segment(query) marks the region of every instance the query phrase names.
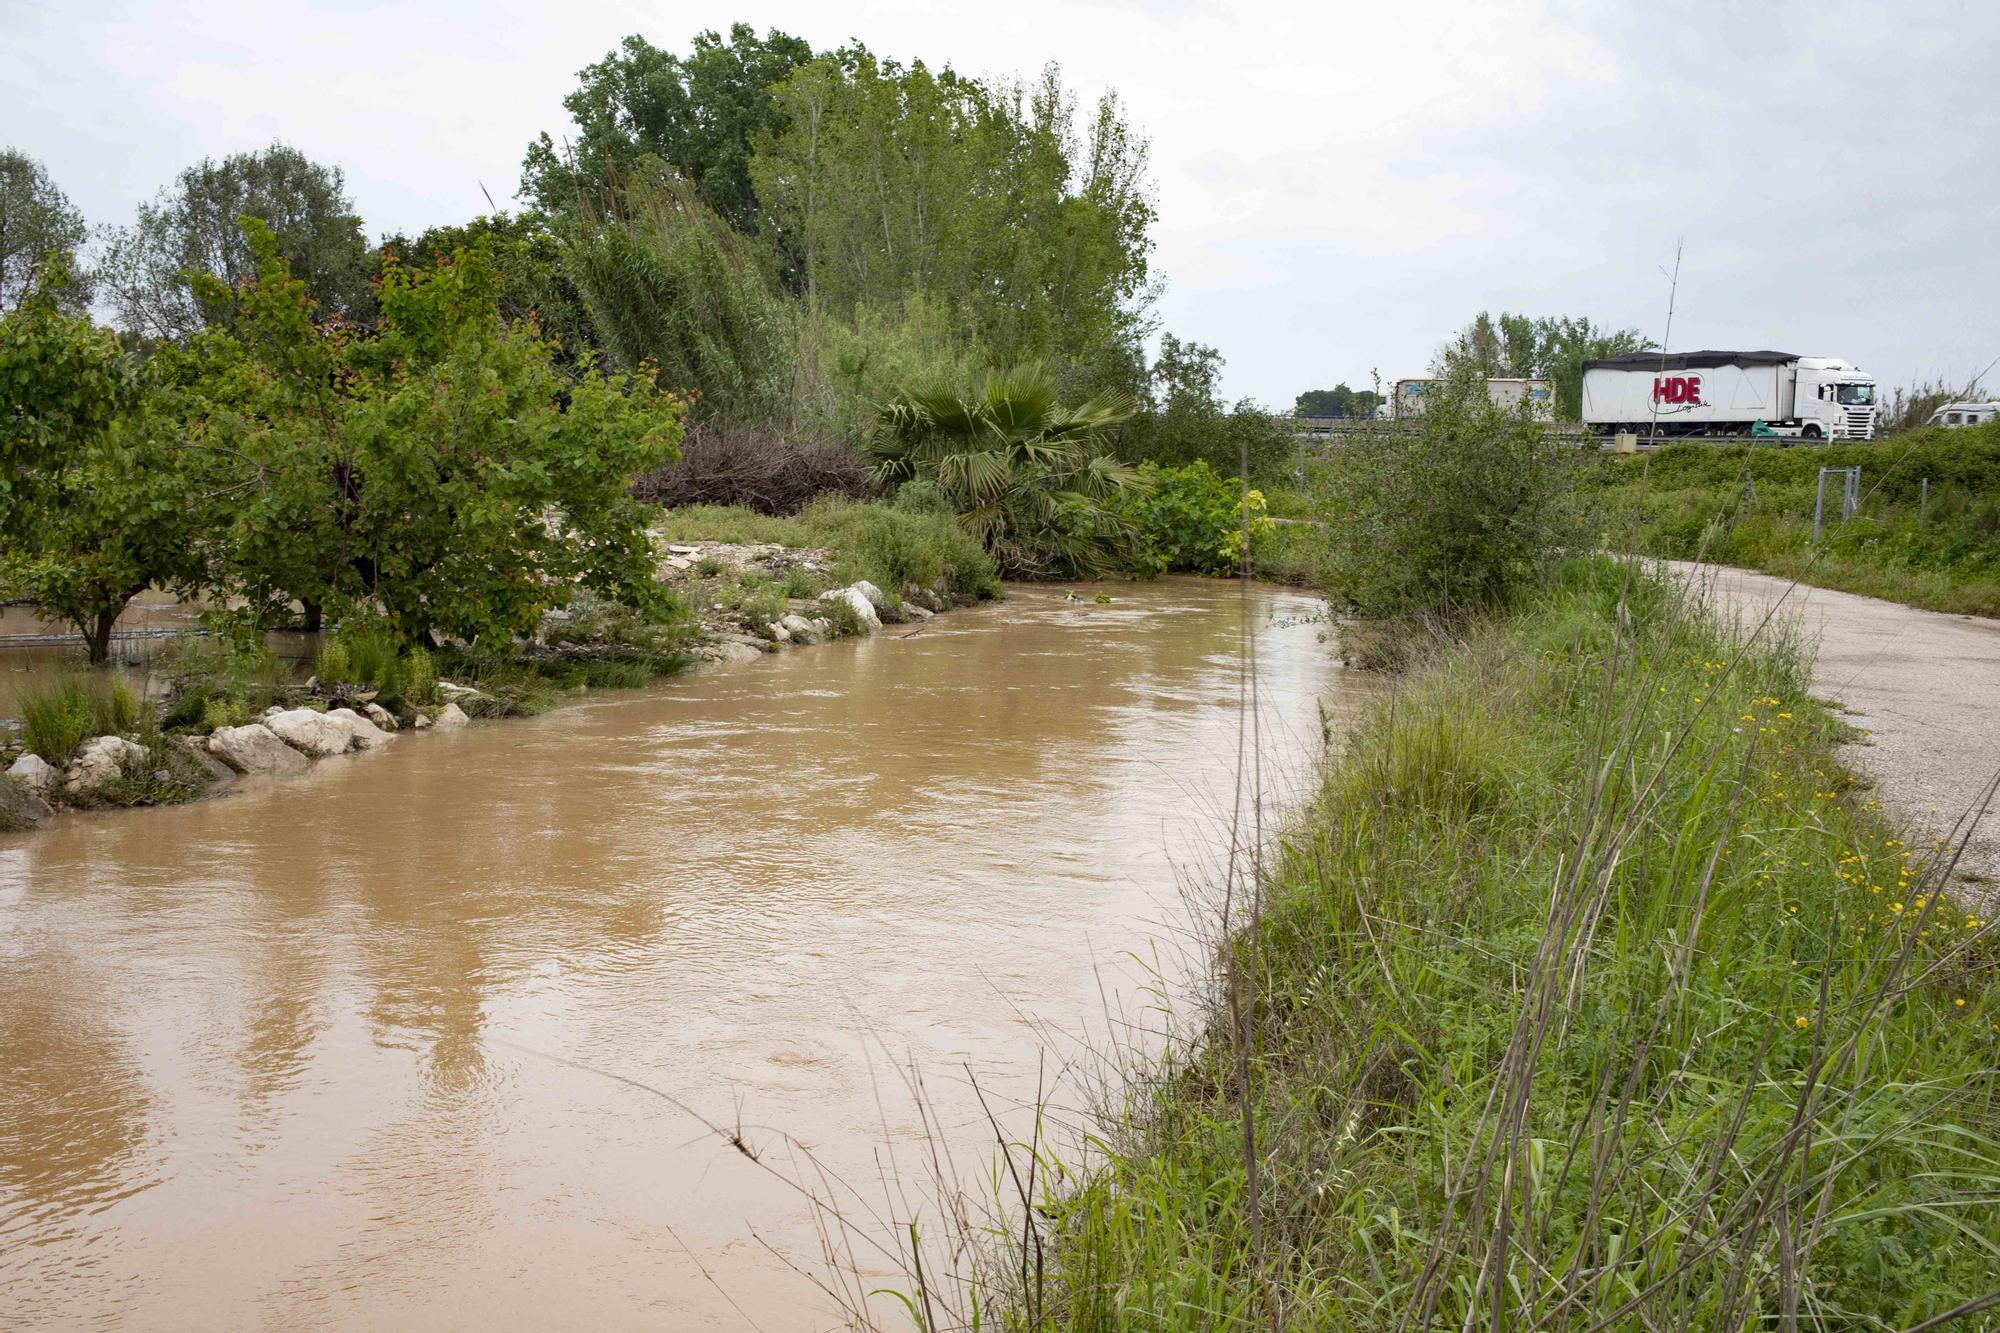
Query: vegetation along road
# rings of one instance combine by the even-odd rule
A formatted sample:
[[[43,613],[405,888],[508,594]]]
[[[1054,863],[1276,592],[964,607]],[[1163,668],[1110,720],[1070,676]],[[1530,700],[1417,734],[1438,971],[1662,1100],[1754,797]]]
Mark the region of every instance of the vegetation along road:
[[[1981,806],[2000,757],[2000,621],[1928,611],[1743,570],[1672,562],[1677,571],[1702,577],[1722,607],[1734,606],[1752,627],[1775,605],[1779,617],[1802,616],[1804,630],[1818,641],[1813,680],[1818,693],[1838,703],[1869,749],[1857,762],[1880,784],[1880,800],[1910,828],[1947,834],[1961,814]],[[1973,830],[1957,868],[1957,878],[1977,885],[1989,900],[2000,879],[2000,824],[1990,812]]]

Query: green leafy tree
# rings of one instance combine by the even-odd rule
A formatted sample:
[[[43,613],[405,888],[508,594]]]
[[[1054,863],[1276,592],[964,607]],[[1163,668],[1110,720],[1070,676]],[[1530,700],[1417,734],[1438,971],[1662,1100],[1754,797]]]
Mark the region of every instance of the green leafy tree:
[[[588,209],[580,218],[565,262],[599,340],[616,365],[631,372],[646,368],[661,386],[690,394],[700,415],[765,421],[785,415],[790,395],[795,338],[794,311],[763,270],[764,254],[704,205],[684,182],[662,183],[632,182],[617,194],[617,213],[602,217]]]
[[[1508,411],[1491,403],[1478,370],[1462,367],[1434,388],[1415,432],[1388,431],[1356,437],[1330,452],[1312,496],[1321,537],[1321,579],[1330,598],[1341,608],[1372,618],[1455,617],[1506,605],[1565,554],[1588,548],[1592,537],[1577,505],[1577,452],[1525,411]]]
[[[1146,178],[1147,145],[1127,124],[1116,96],[1107,94],[1086,117],[1052,65],[1034,83],[983,83],[944,69],[880,59],[862,47],[849,47],[799,66],[773,91],[783,110],[782,128],[761,139],[753,163],[754,185],[806,295],[843,317],[860,308],[898,304],[914,293],[960,313],[962,331],[1000,360],[1092,365],[1103,358],[1105,347],[1135,344],[1151,294],[1147,266],[1153,208]]]
[[[0,498],[0,590],[32,602],[46,615],[68,621],[86,638],[92,663],[107,661],[114,624],[132,597],[151,586],[192,588],[201,582],[205,559],[199,515],[204,501],[192,452],[179,431],[178,396],[148,368],[136,370],[112,332],[61,308],[62,277],[58,273],[14,311],[0,318]]]
[[[0,312],[14,310],[22,304],[34,284],[38,268],[50,255],[69,259],[83,243],[88,232],[82,215],[52,180],[41,162],[13,148],[0,150]],[[58,289],[60,303],[67,309],[80,310],[89,305],[89,284],[73,280]]]
[[[660,608],[643,508],[626,493],[631,477],[673,460],[680,433],[680,405],[640,378],[609,375],[590,365],[564,377],[549,343],[531,325],[506,322],[498,312],[499,279],[483,246],[420,270],[388,262],[381,283],[382,326],[371,338],[316,324],[303,282],[291,276],[269,229],[246,217],[243,226],[258,268],[256,279],[231,291],[213,278],[198,279],[204,301],[232,305],[229,333],[212,332],[188,351],[212,404],[201,428],[218,471],[241,495],[229,523],[223,584],[263,623],[283,615],[293,599],[341,615],[381,615],[405,639],[505,640],[534,628],[543,610],[566,602],[577,585],[647,610]]]
[[[1353,390],[1343,382],[1330,390],[1312,390],[1299,394],[1295,400],[1294,414],[1301,417],[1368,418],[1383,400],[1382,395],[1372,390]]]
[[[1145,484],[1141,475],[1111,455],[1107,436],[1134,411],[1131,401],[1112,394],[1071,407],[1060,405],[1045,369],[1030,365],[991,373],[971,397],[944,388],[907,391],[884,405],[869,444],[881,482],[892,485],[918,480],[938,487],[958,515],[960,523],[994,555],[1004,573],[1017,577],[1065,577],[1096,573],[1113,567],[1131,527],[1114,502],[1126,490]]]
[[[528,148],[520,193],[551,213],[575,210],[580,202],[595,205],[601,189],[614,178],[658,175],[647,164],[664,167],[692,183],[703,202],[738,229],[753,233],[764,223],[750,168],[753,142],[783,128],[783,110],[770,89],[813,55],[807,42],[772,28],[761,38],[749,24],[736,23],[726,38],[711,30],[697,34],[686,57],[662,50],[636,34],[579,74],[579,86],[563,102],[579,130],[577,141],[560,149],[546,132]]]
[[[1119,500],[1120,513],[1131,523],[1134,535],[1127,562],[1144,574],[1184,571],[1225,577],[1241,570],[1247,535],[1253,544],[1273,531],[1262,493],[1198,460],[1182,468],[1162,468],[1147,463],[1142,469],[1147,485],[1129,489]]]
[[[319,319],[364,323],[374,315],[371,254],[339,168],[315,163],[293,148],[276,142],[267,149],[201,161],[185,170],[151,202],[140,206],[136,223],[114,234],[102,273],[126,329],[152,339],[187,339],[229,311],[228,302],[218,306],[202,292],[225,290],[258,276],[258,262],[237,222],[242,215],[258,218],[268,227],[278,251],[301,283]],[[223,284],[203,288],[192,279],[203,274]]]
[[[557,221],[535,209],[478,217],[465,224],[433,226],[412,239],[399,234],[385,237],[373,260],[377,278],[391,258],[406,269],[415,270],[451,263],[456,254],[485,246],[492,259],[498,282],[495,300],[501,317],[509,323],[532,321],[561,351],[561,362],[571,368],[586,358],[598,341],[584,297],[573,280],[566,260],[567,244]]]

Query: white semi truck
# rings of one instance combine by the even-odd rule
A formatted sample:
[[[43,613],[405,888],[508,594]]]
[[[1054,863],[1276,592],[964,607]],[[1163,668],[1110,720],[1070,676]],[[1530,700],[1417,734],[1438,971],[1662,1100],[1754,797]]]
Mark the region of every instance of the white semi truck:
[[[1879,412],[1875,380],[1846,361],[1770,351],[1703,351],[1682,353],[1645,352],[1583,362],[1582,421],[1603,434],[1732,436],[1762,433],[1808,440],[1873,439]]]

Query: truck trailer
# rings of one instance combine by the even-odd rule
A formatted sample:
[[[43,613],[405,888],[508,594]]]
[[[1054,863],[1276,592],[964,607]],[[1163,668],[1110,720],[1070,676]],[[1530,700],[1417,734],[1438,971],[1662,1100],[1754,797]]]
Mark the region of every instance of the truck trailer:
[[[1544,378],[1490,377],[1486,381],[1488,396],[1494,404],[1510,411],[1519,411],[1524,403],[1531,414],[1542,419],[1548,419],[1553,413],[1553,395],[1551,382]],[[1429,395],[1437,381],[1429,378],[1410,378],[1396,381],[1389,405],[1391,415],[1399,420],[1421,415]]]
[[[1875,381],[1847,361],[1768,351],[1645,352],[1583,362],[1582,421],[1602,434],[1748,436],[1759,423],[1773,435],[1810,440],[1874,438],[1879,410]]]

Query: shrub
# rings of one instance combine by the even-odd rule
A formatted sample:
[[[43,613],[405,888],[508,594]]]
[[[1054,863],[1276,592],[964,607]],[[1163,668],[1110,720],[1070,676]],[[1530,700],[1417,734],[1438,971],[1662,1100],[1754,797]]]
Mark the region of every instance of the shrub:
[[[1104,394],[1071,408],[1058,402],[1053,382],[1041,366],[1029,365],[989,373],[969,397],[954,387],[910,388],[883,406],[869,441],[878,480],[886,485],[922,479],[947,496],[961,523],[1010,575],[1020,577],[1073,577],[1115,568],[1118,548],[1128,534],[1114,506],[1121,493],[1141,482],[1138,474],[1110,453],[1109,434],[1133,415],[1132,399],[1122,394]]]
[[[708,422],[690,427],[683,441],[679,461],[638,478],[632,489],[637,498],[671,507],[701,504],[740,506],[762,514],[782,515],[794,513],[819,496],[829,494],[861,498],[872,489],[869,463],[854,450],[827,439],[789,437],[765,426]]]
[[[1369,617],[1441,615],[1452,620],[1480,610],[1504,606],[1540,579],[1558,559],[1589,544],[1576,497],[1578,460],[1575,449],[1527,415],[1492,405],[1478,376],[1459,375],[1437,386],[1415,431],[1385,431],[1357,437],[1336,448],[1314,485],[1320,528],[1320,578],[1335,604]]]
[[[164,723],[171,728],[212,730],[216,725],[237,725],[274,703],[284,701],[296,692],[288,682],[289,667],[277,659],[261,638],[241,639],[219,636],[190,636],[175,641],[153,664],[154,677],[165,682],[166,703]]]
[[[1221,475],[1200,460],[1181,468],[1164,468],[1149,464],[1141,468],[1151,487],[1135,488],[1120,500],[1120,512],[1132,525],[1135,537],[1127,560],[1137,572],[1148,574],[1176,571],[1228,576],[1241,566],[1246,526],[1253,543],[1268,535],[1274,526],[1265,514],[1262,492],[1246,488],[1241,480]]]
[[[955,519],[935,513],[918,513],[879,504],[860,504],[830,500],[819,503],[799,516],[815,545],[831,548],[840,564],[840,573],[848,578],[866,578],[892,597],[910,584],[969,599],[989,597],[1000,591],[997,561]]]
[[[407,702],[418,705],[428,705],[438,703],[437,674],[433,657],[424,647],[412,648],[404,664],[404,697]]]

